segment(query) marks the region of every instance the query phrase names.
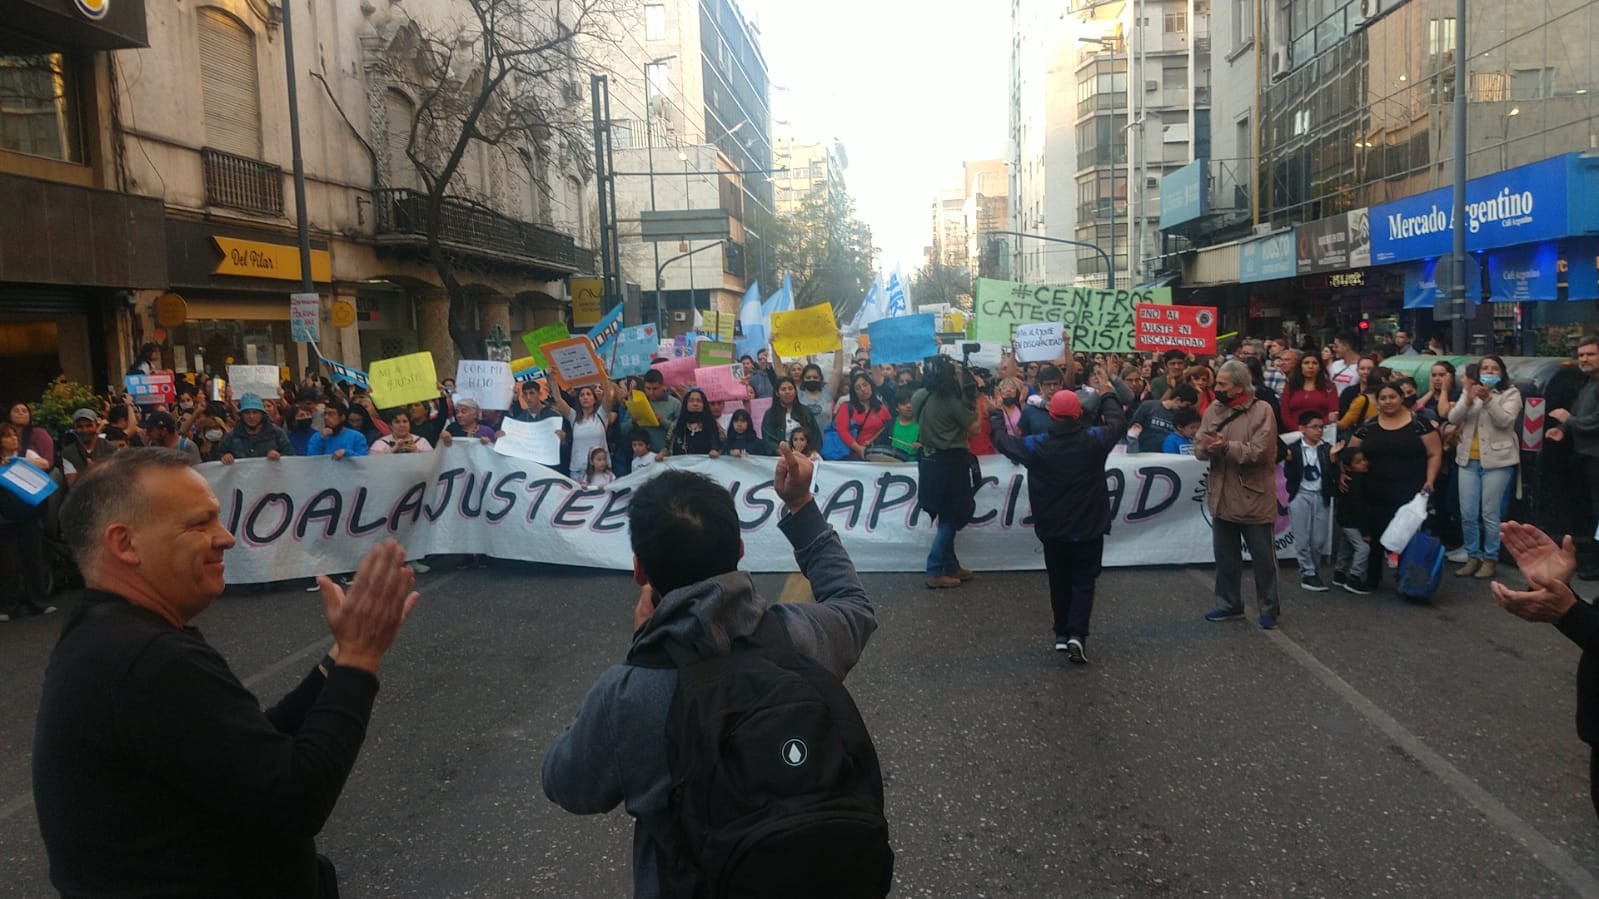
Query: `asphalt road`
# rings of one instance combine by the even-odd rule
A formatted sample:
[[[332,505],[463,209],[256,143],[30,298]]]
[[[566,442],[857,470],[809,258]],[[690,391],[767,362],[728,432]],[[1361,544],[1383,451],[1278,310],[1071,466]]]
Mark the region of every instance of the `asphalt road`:
[[[1551,627],[1525,624],[1496,609],[1481,583],[1450,580],[1431,607],[1409,606],[1390,596],[1308,595],[1286,585],[1282,629],[1269,634],[1248,623],[1207,624],[1208,570],[1114,569],[1103,576],[1088,667],[1072,667],[1052,651],[1043,573],[984,574],[959,591],[928,592],[913,575],[868,575],[881,627],[848,683],[872,729],[884,766],[900,896],[1599,896],[1599,828],[1587,794],[1588,751],[1573,735],[1575,648]],[[424,575],[424,600],[382,671],[383,686],[363,756],[318,844],[339,864],[346,897],[619,897],[629,895],[630,821],[623,812],[579,819],[545,801],[539,780],[541,756],[597,674],[625,651],[635,590],[624,574],[511,566]],[[29,744],[43,664],[60,618],[0,625],[0,896],[52,896],[29,798]],[[297,591],[223,598],[197,622],[257,694],[275,701],[319,656],[327,640],[317,597]],[[777,575],[757,578],[766,595],[804,593]]]

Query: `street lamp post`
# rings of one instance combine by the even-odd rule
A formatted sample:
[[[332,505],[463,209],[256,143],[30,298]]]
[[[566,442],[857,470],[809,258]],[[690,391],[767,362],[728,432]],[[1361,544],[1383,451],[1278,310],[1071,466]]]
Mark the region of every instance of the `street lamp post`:
[[[651,92],[652,86],[650,74],[652,68],[676,58],[675,54],[653,58],[643,65],[644,87],[644,109],[646,126],[647,161],[649,172],[650,208],[652,212],[656,211],[655,168],[653,162],[653,111],[651,107]],[[655,287],[655,300],[657,308],[658,329],[663,330],[665,319],[660,280],[658,275]],[[655,262],[659,273],[661,265],[658,243],[653,248]]]
[[[1454,157],[1452,219],[1452,253],[1455,275],[1451,288],[1451,335],[1452,351],[1458,354],[1467,353],[1467,332],[1466,312],[1467,306],[1466,264],[1465,217],[1467,124],[1466,83],[1467,74],[1466,57],[1468,25],[1466,17],[1466,0],[1456,0],[1454,95],[1453,113],[1454,123]]]
[[[657,297],[659,299],[664,269],[674,262],[726,244],[726,239],[718,239],[702,247],[696,248],[669,258],[657,264],[655,275],[655,281]],[[658,333],[665,334],[665,327],[663,322]],[[695,308],[691,301],[691,309]]]
[[[1036,239],[1090,249],[1096,252],[1106,262],[1107,272],[1107,289],[1115,289],[1115,277],[1111,258],[1104,249],[1095,244],[1043,235],[1012,231],[995,231],[994,234]]]

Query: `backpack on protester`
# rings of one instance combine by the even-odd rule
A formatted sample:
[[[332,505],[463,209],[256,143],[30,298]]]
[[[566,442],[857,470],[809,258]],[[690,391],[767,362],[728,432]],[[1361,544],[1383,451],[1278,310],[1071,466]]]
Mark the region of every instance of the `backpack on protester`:
[[[856,706],[840,679],[795,649],[781,618],[765,613],[753,635],[736,639],[729,655],[700,658],[667,641],[660,657],[641,663],[651,667],[676,667],[680,677],[667,718],[665,746],[671,781],[669,807],[677,855],[664,861],[667,883],[693,882],[695,899],[875,899],[889,894],[895,857],[889,843],[881,771],[873,743]]]
[[[1408,599],[1422,601],[1430,599],[1440,586],[1445,558],[1445,551],[1440,541],[1427,530],[1423,529],[1417,531],[1400,554],[1397,575],[1397,592]]]

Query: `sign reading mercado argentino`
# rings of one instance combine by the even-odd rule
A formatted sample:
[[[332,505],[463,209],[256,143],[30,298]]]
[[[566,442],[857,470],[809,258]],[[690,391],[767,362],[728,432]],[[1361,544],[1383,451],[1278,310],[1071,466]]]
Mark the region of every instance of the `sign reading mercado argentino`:
[[[220,498],[222,522],[239,540],[225,560],[228,583],[276,581],[355,569],[366,550],[391,536],[406,547],[409,559],[449,553],[483,553],[506,559],[623,570],[630,566],[627,514],[630,495],[638,486],[668,467],[705,473],[733,494],[747,551],[740,566],[754,572],[795,570],[793,551],[778,529],[780,503],[772,489],[775,459],[679,456],[601,488],[587,488],[541,464],[475,443],[460,443],[428,453],[334,460],[324,457],[203,464],[199,469]],[[1208,466],[1190,456],[1153,454],[1113,455],[1106,474],[1114,528],[1106,540],[1103,562],[1109,566],[1148,565],[1152,546],[1159,546],[1161,564],[1206,563],[1214,558],[1204,487]],[[815,471],[816,503],[863,571],[922,572],[935,527],[916,507],[917,466],[821,462]],[[1041,570],[1044,560],[1033,532],[1025,469],[997,457],[984,457],[975,518],[961,536],[962,562],[980,570]],[[1294,551],[1286,513],[1277,526],[1278,554],[1291,557]],[[1286,486],[1279,472],[1279,506],[1286,509]]]
[[[1171,288],[1133,290],[1034,284],[979,279],[976,288],[976,339],[1010,344],[1018,326],[1031,323],[1058,322],[1070,333],[1070,349],[1075,352],[1132,352],[1135,308],[1139,304],[1171,304]]]

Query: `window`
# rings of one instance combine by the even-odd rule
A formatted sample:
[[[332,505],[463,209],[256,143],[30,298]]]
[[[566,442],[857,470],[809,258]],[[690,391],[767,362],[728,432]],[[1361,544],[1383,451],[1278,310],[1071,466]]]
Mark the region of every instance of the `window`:
[[[666,39],[666,7],[662,4],[648,4],[644,6],[645,16],[645,35],[647,41],[658,41]]]
[[[211,8],[202,8],[199,19],[199,42],[203,109],[207,145],[226,152],[250,158],[259,158],[262,154],[262,135],[255,46],[252,33],[231,16]]]
[[[1175,67],[1168,67],[1163,70],[1162,84],[1166,90],[1186,90],[1188,86],[1188,71],[1185,65]]]
[[[1251,120],[1247,116],[1235,124],[1236,142],[1234,157],[1238,159],[1249,159],[1253,157],[1253,140],[1251,128]]]
[[[83,162],[83,156],[80,138],[80,104],[71,65],[62,54],[40,54],[36,55],[0,55],[0,149],[72,162]]]
[[[1444,18],[1442,19],[1430,19],[1427,23],[1427,51],[1429,55],[1435,56],[1455,50],[1455,18]]]
[[[652,101],[659,102],[660,98],[670,97],[670,86],[669,71],[666,63],[650,63],[647,68],[647,85]]]
[[[1254,36],[1255,17],[1254,0],[1233,0],[1233,39],[1234,49],[1241,49],[1252,41]]]
[[[416,106],[406,95],[391,89],[385,93],[385,108],[387,123],[387,144],[389,187],[418,189],[422,186],[415,165],[411,162],[408,151],[413,123],[416,118]],[[417,137],[419,151],[424,148],[427,136],[419,133]]]
[[[1186,33],[1188,29],[1186,10],[1172,10],[1165,13],[1163,18],[1164,22],[1164,32],[1169,33]]]
[[[1533,100],[1551,96],[1554,79],[1554,70],[1550,68],[1534,68],[1530,69],[1515,69],[1511,74],[1511,100]]]

